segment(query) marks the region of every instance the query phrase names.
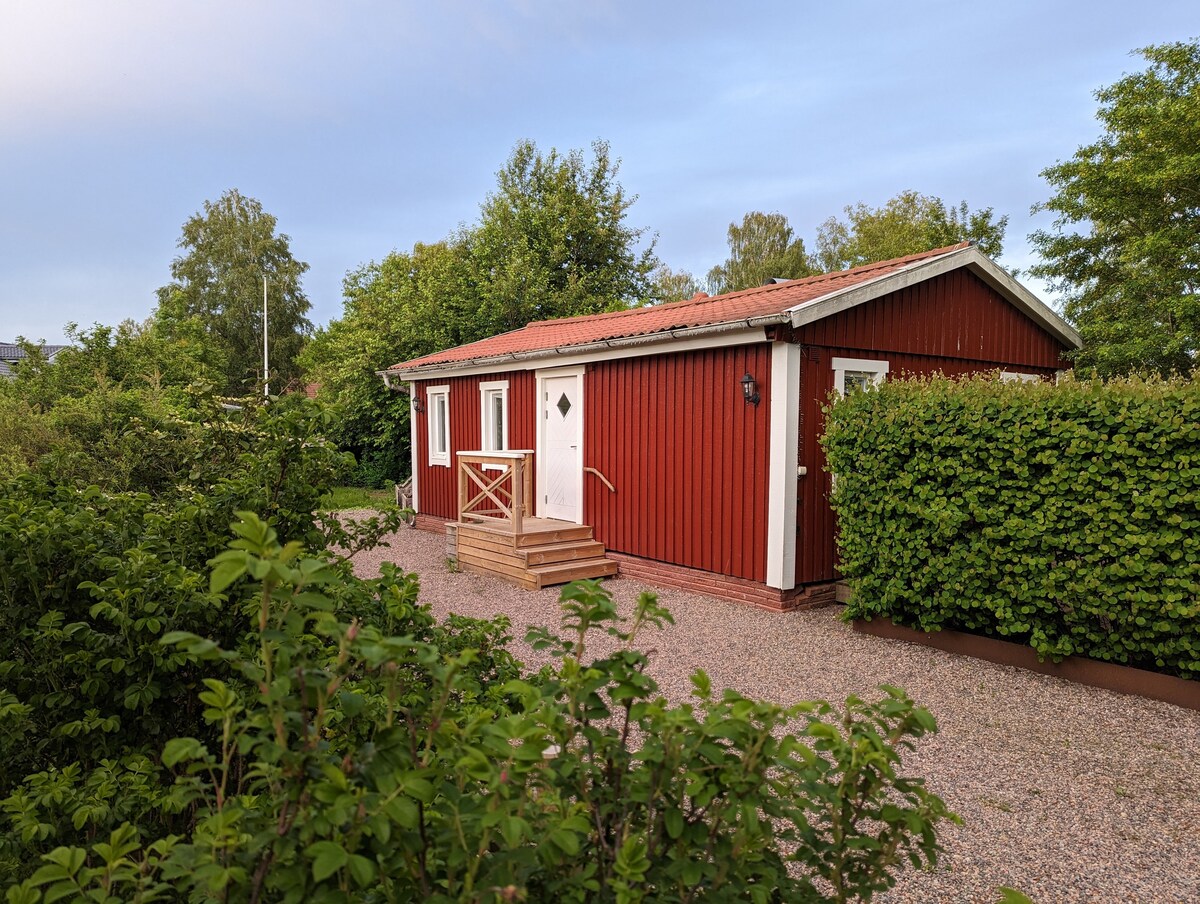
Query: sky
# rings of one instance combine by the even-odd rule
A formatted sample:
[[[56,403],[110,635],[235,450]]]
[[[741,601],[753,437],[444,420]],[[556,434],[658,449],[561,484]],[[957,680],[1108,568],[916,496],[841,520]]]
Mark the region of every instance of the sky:
[[[472,221],[514,145],[524,138],[563,151],[606,139],[621,162],[619,182],[637,198],[627,222],[657,236],[656,254],[669,266],[701,275],[726,257],[726,227],[750,210],[783,213],[810,246],[820,223],[856,202],[877,206],[907,188],[1010,216],[1002,265],[1023,269],[1036,261],[1026,236],[1051,220],[1029,209],[1050,194],[1039,172],[1100,136],[1093,91],[1145,66],[1135,48],[1200,36],[1200,8],[1194,0],[1058,2],[667,2],[612,0],[336,0],[1,0],[0,5],[0,337],[63,342],[63,326],[146,319],[170,273],[183,222],[231,187],[260,200],[310,269],[304,283],[316,325],[340,316],[345,273],[394,251],[442,238]]]

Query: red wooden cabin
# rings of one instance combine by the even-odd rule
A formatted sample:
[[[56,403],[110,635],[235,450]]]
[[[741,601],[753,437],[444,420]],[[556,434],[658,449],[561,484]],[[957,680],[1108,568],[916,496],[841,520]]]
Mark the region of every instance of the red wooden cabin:
[[[835,576],[834,516],[828,503],[830,484],[819,440],[823,428],[821,407],[834,391],[909,374],[1004,371],[1012,378],[1053,378],[1081,340],[1069,325],[975,247],[966,243],[851,270],[615,313],[530,323],[525,328],[406,362],[380,373],[389,385],[412,392],[414,500],[420,526],[440,530],[447,521],[458,524],[459,559],[467,568],[497,573],[532,587],[615,570],[663,585],[684,587],[780,609],[828,599]]]

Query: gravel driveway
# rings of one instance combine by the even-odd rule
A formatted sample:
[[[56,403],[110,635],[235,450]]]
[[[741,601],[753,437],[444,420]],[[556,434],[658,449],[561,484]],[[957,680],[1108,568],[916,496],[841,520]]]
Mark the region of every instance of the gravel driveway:
[[[651,670],[667,698],[683,702],[690,693],[689,673],[703,666],[715,685],[783,703],[815,698],[838,700],[853,692],[868,697],[879,683],[898,684],[936,716],[941,731],[904,762],[907,772],[920,774],[964,821],[963,827],[945,826],[940,836],[947,851],[935,872],[909,871],[880,902],[996,902],[998,885],[1016,886],[1038,902],[1200,902],[1200,713],[909,644],[856,634],[839,620],[840,607],[782,615],[682,591],[657,590],[678,623],[659,635],[646,634],[647,645],[656,650]],[[542,659],[521,641],[527,624],[557,624],[557,590],[526,591],[492,578],[448,571],[441,535],[406,528],[392,539],[391,547],[360,554],[354,562],[361,577],[377,576],[379,562],[391,560],[421,576],[422,598],[440,616],[453,613],[481,617],[504,613],[513,621],[514,652],[531,666]],[[608,583],[616,599],[627,607],[647,585],[621,577]]]

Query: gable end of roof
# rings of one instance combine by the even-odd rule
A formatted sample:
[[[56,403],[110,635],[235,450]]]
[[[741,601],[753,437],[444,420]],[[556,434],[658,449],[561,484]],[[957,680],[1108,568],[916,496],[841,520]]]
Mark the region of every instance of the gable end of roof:
[[[963,267],[967,268],[1052,335],[1064,344],[1077,349],[1083,347],[1079,333],[1059,315],[984,254],[977,246],[965,244],[945,254],[923,260],[865,282],[859,283],[800,304],[790,310],[792,327],[797,327],[823,319],[880,297]]]

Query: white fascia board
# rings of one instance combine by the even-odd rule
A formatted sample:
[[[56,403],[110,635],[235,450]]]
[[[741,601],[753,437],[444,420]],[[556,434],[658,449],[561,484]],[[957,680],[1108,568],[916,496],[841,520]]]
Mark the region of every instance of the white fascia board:
[[[866,282],[805,302],[790,309],[792,327],[798,327],[820,320],[882,296],[962,267],[968,267],[978,276],[1058,339],[1076,348],[1083,345],[1079,335],[1066,321],[988,258],[975,245],[915,264]]]
[[[787,313],[706,326],[613,340],[573,347],[504,355],[406,371],[400,370],[379,371],[376,375],[407,381],[427,380],[448,377],[568,367],[633,357],[684,352],[768,341],[765,329],[767,325],[788,323]]]
[[[1040,323],[1050,332],[1078,350],[1083,344],[1080,334],[1056,312],[1000,267],[982,253],[978,253],[969,263],[973,272]]]
[[[800,401],[799,396],[801,347],[784,341],[772,344],[769,446],[766,584],[771,587],[786,590],[795,587],[795,571],[799,426]]]
[[[928,260],[918,262],[898,270],[799,304],[789,310],[792,326],[797,327],[820,320],[880,297],[961,267],[967,262],[963,256],[976,249],[969,247]]]

